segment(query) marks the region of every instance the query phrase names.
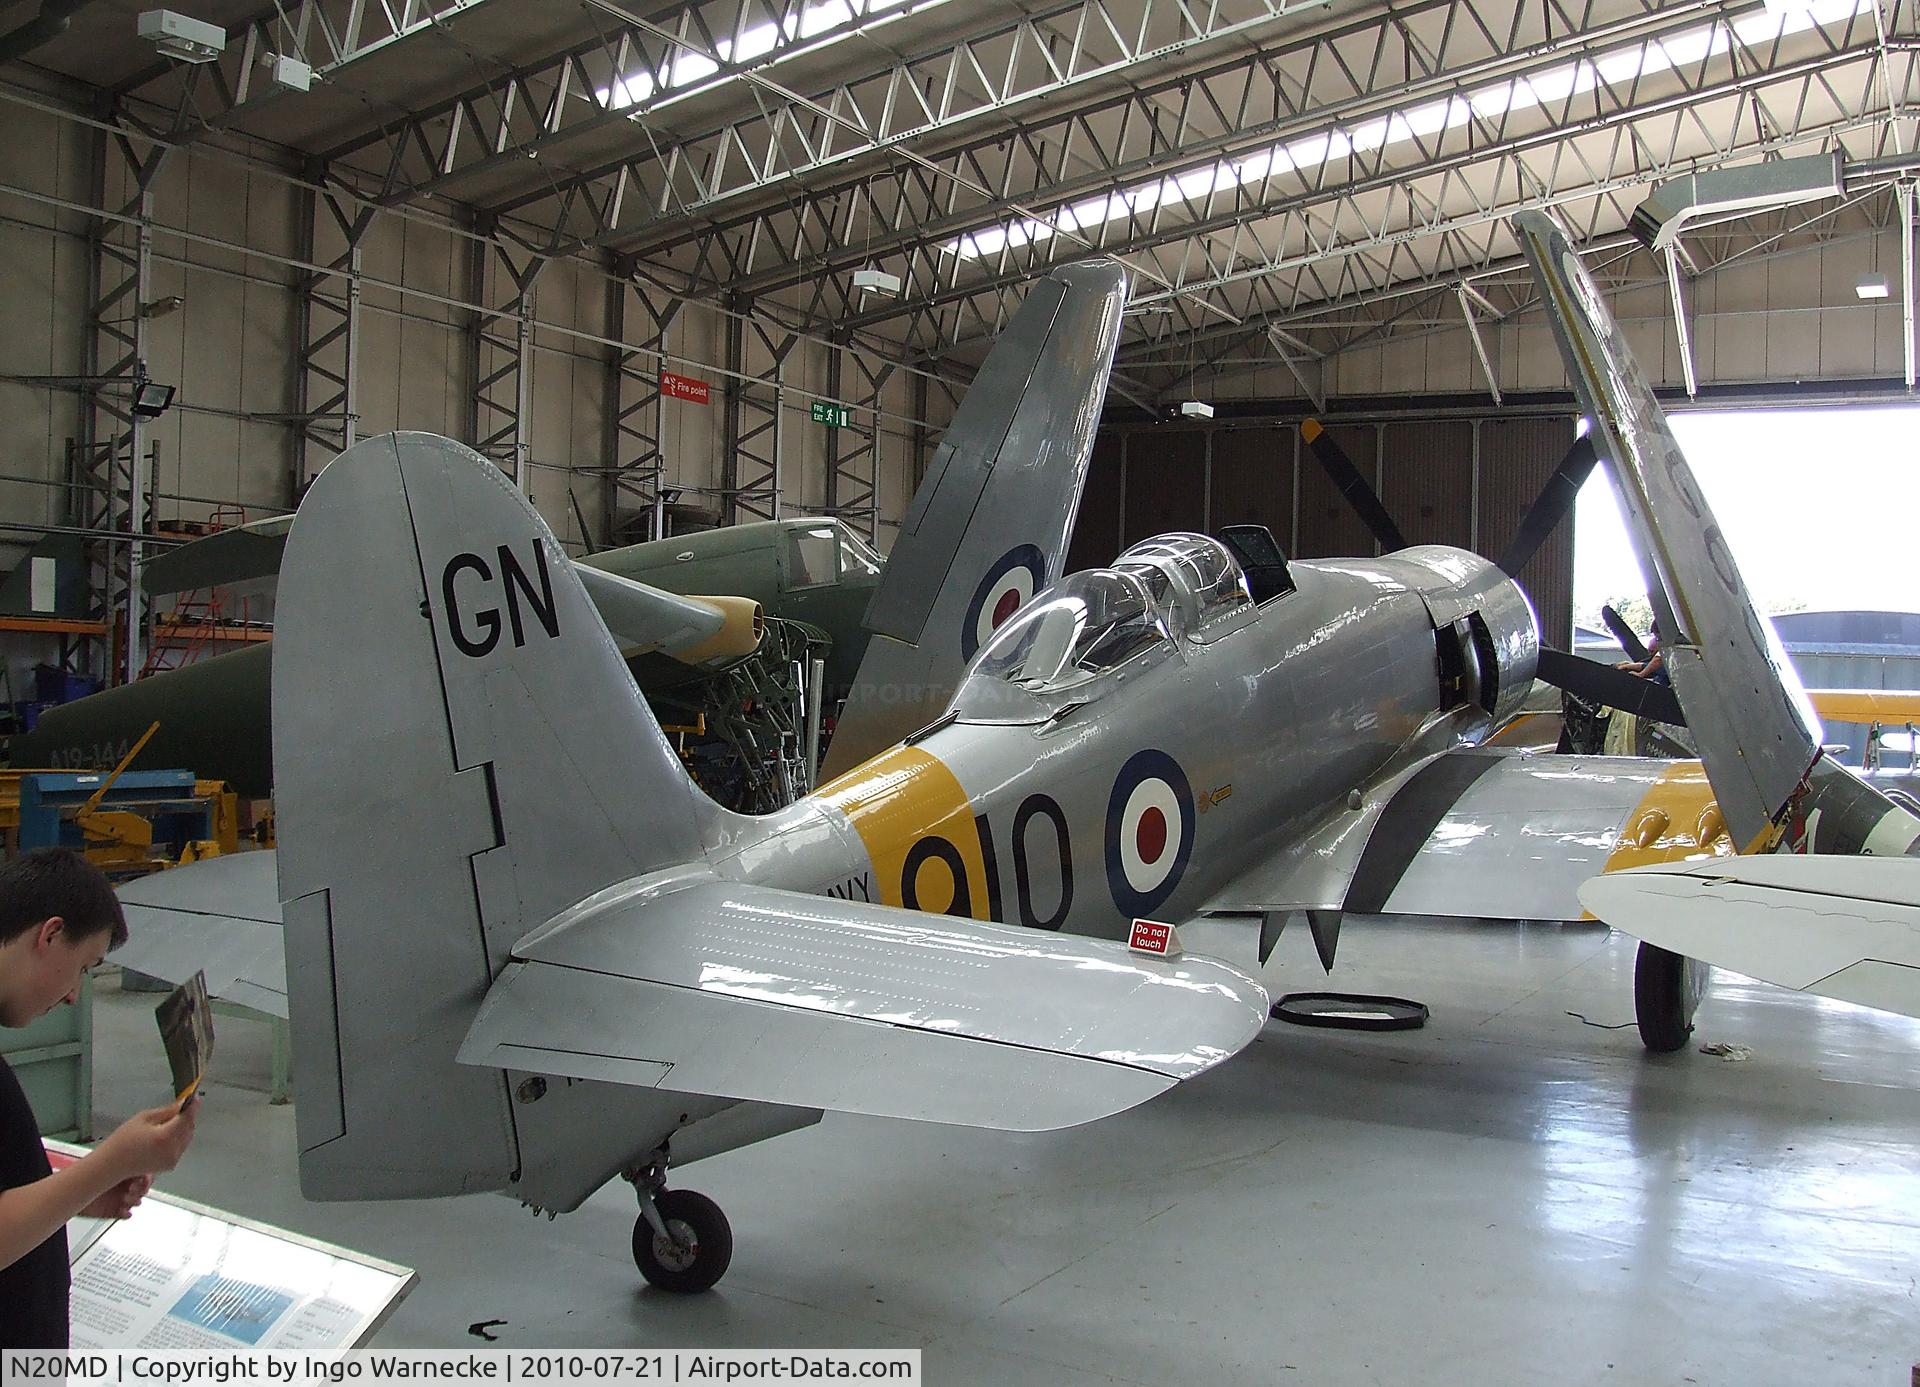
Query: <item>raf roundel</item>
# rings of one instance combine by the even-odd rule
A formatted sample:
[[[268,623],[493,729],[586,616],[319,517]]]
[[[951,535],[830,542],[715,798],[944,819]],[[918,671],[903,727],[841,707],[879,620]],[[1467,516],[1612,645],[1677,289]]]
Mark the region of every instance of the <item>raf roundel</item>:
[[[1193,796],[1185,773],[1170,755],[1150,748],[1136,753],[1125,763],[1115,780],[1106,817],[1105,846],[1106,868],[1113,899],[1123,913],[1143,916],[1164,903],[1178,886],[1191,854],[1196,820]]]
[[[980,647],[1044,585],[1045,559],[1035,545],[1020,545],[1002,555],[987,571],[974,593],[963,620],[961,636],[963,657],[970,660]]]

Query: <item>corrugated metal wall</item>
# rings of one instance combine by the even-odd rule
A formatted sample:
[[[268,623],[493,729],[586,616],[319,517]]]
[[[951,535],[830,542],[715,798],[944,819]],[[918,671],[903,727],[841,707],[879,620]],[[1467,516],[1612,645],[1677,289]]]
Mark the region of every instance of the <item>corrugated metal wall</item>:
[[[1296,431],[1290,424],[1213,430],[1210,526],[1215,529],[1233,524],[1263,524],[1286,546],[1292,546],[1294,532]]]
[[[1373,555],[1376,541],[1304,447],[1293,424],[1234,422],[1198,427],[1172,424],[1111,429],[1100,435],[1068,562],[1069,570],[1105,564],[1129,543],[1172,529],[1208,529],[1236,523],[1265,523],[1294,557]],[[1338,424],[1327,430],[1376,489],[1409,543],[1448,543],[1498,557],[1575,436],[1570,418],[1486,418]],[[1573,536],[1570,518],[1555,532],[1521,576],[1549,642],[1565,647],[1571,639]]]
[[[1509,543],[1522,518],[1576,438],[1572,419],[1524,418],[1478,420],[1478,550],[1497,559]],[[1573,523],[1570,515],[1553,533],[1518,577],[1534,604],[1544,640],[1563,649],[1570,648],[1574,545]]]

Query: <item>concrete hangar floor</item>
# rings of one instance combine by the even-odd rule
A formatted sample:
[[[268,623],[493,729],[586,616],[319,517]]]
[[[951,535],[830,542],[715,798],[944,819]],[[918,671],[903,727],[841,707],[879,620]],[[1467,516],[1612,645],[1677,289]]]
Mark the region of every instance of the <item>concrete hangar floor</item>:
[[[421,1283],[374,1342],[383,1347],[478,1347],[467,1326],[496,1319],[499,1347],[920,1346],[930,1384],[1310,1384],[1901,1384],[1920,1355],[1919,1024],[1718,975],[1695,1039],[1751,1046],[1748,1060],[1645,1055],[1634,1031],[1583,1024],[1631,1022],[1632,941],[1598,926],[1536,927],[1350,919],[1333,986],[1419,997],[1433,1008],[1425,1030],[1394,1034],[1333,1033],[1273,1023],[1243,1056],[1143,1107],[1086,1128],[1030,1137],[846,1117],[684,1169],[674,1183],[715,1197],[736,1230],[735,1264],[715,1292],[688,1299],[643,1289],[628,1249],[635,1202],[623,1185],[602,1190],[579,1212],[549,1222],[498,1196],[392,1204],[308,1204],[297,1192],[293,1110],[269,1106],[266,1028],[225,1022],[195,1146],[162,1188],[418,1268]],[[109,981],[97,994],[96,1122],[102,1131],[167,1089],[148,995],[123,994]],[[1324,986],[1305,930],[1284,936],[1268,978],[1282,990]]]

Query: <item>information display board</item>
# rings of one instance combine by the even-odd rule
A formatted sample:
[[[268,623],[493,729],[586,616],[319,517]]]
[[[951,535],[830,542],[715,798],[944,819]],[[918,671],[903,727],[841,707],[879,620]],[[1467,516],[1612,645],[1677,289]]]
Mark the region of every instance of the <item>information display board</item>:
[[[125,1220],[74,1219],[68,1228],[72,1282],[71,1343],[74,1351],[109,1349],[184,1352],[254,1349],[296,1352],[339,1350],[364,1346],[418,1280],[415,1271],[155,1191]],[[84,1149],[48,1141],[49,1157],[57,1164],[85,1155]]]

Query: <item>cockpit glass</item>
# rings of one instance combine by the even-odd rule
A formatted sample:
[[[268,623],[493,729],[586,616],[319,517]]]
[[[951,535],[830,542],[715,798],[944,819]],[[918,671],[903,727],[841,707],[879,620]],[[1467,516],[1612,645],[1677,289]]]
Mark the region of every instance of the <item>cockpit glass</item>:
[[[838,551],[838,535],[831,524],[788,530],[788,588],[793,589],[821,586],[833,583],[837,580],[836,563]]]
[[[1190,633],[1251,603],[1243,569],[1225,545],[1210,536],[1178,532],[1146,541],[1124,552],[1115,563],[1116,569],[1139,573],[1175,615],[1172,623],[1181,634]]]
[[[875,577],[880,573],[880,560],[876,551],[861,537],[842,530],[839,540],[839,571],[842,578],[865,579]]]
[[[1103,676],[1137,659],[1141,670],[1160,656],[1172,656],[1182,638],[1207,641],[1245,624],[1224,619],[1237,613],[1252,619],[1254,611],[1242,570],[1224,546],[1203,535],[1175,534],[1134,546],[1107,568],[1077,572],[1040,593],[995,633],[981,649],[956,695],[954,707],[964,721],[1042,721],[1064,704],[1091,701]]]
[[[1139,577],[1110,570],[1094,570],[1072,576],[1045,593],[998,632],[978,656],[974,672],[1038,692],[1074,685],[1114,667],[1166,637],[1164,626]]]

